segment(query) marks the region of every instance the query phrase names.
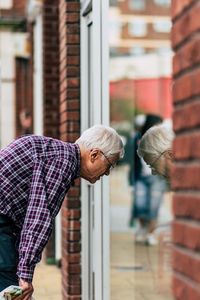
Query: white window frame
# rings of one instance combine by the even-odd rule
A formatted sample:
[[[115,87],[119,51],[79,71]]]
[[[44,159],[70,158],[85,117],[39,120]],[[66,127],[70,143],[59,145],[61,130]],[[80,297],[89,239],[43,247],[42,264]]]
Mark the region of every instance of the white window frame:
[[[43,42],[43,24],[42,15],[40,12],[35,19],[35,22],[33,30],[34,40],[34,70],[33,91],[34,97],[33,101],[34,121],[34,127],[33,125],[34,134],[41,135],[43,135],[43,55],[42,51],[43,47],[42,48]]]
[[[88,81],[87,83],[88,73],[88,26],[93,19],[92,38],[93,42],[92,46],[92,50],[95,55],[92,63],[95,71],[93,75],[93,107],[95,108],[92,119],[97,123],[101,123],[107,125],[109,124],[109,95],[108,64],[109,55],[108,46],[108,11],[109,5],[108,0],[96,1],[97,0],[86,0],[81,2],[81,90],[81,131],[85,130],[88,126],[88,89]],[[95,285],[94,296],[95,300],[108,300],[110,297],[109,271],[110,267],[109,259],[110,255],[109,250],[109,193],[109,185],[108,176],[95,184],[93,188],[96,199],[94,207],[94,224],[95,231],[93,243],[93,253],[92,253],[95,271]],[[89,291],[90,270],[88,270],[88,266],[90,259],[88,256],[89,251],[88,247],[90,242],[88,232],[88,185],[82,179],[81,190],[82,212],[82,300],[93,300],[90,295],[91,291]],[[92,14],[89,13],[92,6]]]

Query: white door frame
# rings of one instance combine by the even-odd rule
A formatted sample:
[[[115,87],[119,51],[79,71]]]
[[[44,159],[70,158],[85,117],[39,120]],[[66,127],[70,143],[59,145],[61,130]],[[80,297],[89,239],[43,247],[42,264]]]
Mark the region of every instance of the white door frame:
[[[96,1],[98,0],[87,0],[82,1],[81,18],[81,129],[82,131],[94,124],[100,124],[109,125],[109,99],[108,76],[108,43],[107,32],[108,28],[107,24],[108,20],[108,0]],[[109,259],[109,182],[107,177],[98,182],[93,186],[82,180],[81,189],[82,211],[82,294],[83,300],[109,300],[109,267],[110,269]],[[91,101],[92,112],[89,116],[89,97]],[[91,49],[92,54],[90,58],[88,54]],[[88,77],[93,76],[89,83]],[[89,40],[93,42],[89,46]],[[91,124],[88,124],[89,117]],[[89,34],[92,34],[91,39]]]
[[[33,116],[34,122],[34,133],[40,135],[44,134],[43,133],[43,56],[42,52],[43,46],[42,48],[43,42],[42,44],[43,36],[43,28],[42,15],[40,12],[36,17],[33,31],[34,39],[34,70],[33,91],[34,96],[33,103],[33,110],[34,118]]]

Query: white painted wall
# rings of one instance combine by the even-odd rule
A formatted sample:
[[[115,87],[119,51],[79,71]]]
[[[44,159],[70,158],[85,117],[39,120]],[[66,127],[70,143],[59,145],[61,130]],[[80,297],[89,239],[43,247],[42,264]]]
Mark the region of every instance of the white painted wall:
[[[14,62],[13,43],[13,39],[14,33],[10,32],[0,32],[0,148],[4,147],[8,144],[14,139],[15,133],[15,67]]]
[[[13,5],[13,0],[0,0],[0,9],[11,9]]]
[[[34,38],[34,72],[33,93],[34,96],[33,103],[34,113],[33,111],[34,119],[34,133],[40,135],[44,134],[43,133],[43,71],[42,48],[43,50],[42,43],[42,15],[40,14],[36,17],[35,21],[34,32],[33,30]]]
[[[27,48],[27,33],[15,33],[7,30],[5,31],[0,31],[0,147],[4,147],[10,143],[15,137],[15,57],[18,56],[24,57],[28,57],[29,55]]]

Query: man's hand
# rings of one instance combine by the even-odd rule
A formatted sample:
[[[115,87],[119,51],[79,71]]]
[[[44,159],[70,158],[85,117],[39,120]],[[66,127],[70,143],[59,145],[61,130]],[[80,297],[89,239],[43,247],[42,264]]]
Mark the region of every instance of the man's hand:
[[[22,279],[19,280],[19,285],[22,289],[23,290],[23,294],[16,298],[14,299],[17,300],[31,300],[34,289],[33,288],[32,283],[27,282]]]

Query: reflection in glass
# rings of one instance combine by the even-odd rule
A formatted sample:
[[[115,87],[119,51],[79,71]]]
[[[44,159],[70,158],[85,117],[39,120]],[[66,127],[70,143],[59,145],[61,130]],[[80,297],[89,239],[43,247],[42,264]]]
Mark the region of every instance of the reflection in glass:
[[[138,227],[138,222],[135,218],[131,224],[130,217],[132,204],[135,200],[134,195],[135,186],[131,182],[132,178],[129,170],[133,164],[133,137],[136,131],[134,124],[135,117],[139,115],[156,114],[162,116],[165,122],[171,125],[172,107],[171,93],[172,51],[170,45],[170,31],[171,25],[169,13],[169,1],[153,0],[158,6],[158,11],[150,11],[146,1],[123,0],[118,2],[118,5],[110,6],[112,24],[110,38],[110,118],[111,124],[122,136],[126,144],[126,155],[113,171],[110,176],[111,236],[111,300],[136,300],[149,299],[172,300],[171,283],[171,223],[172,219],[171,204],[172,195],[169,189],[165,192],[161,202],[157,220],[157,225],[153,232],[157,241],[154,245],[147,245],[147,240],[145,234],[142,242],[136,242],[136,234]],[[140,13],[135,18],[138,9]]]

